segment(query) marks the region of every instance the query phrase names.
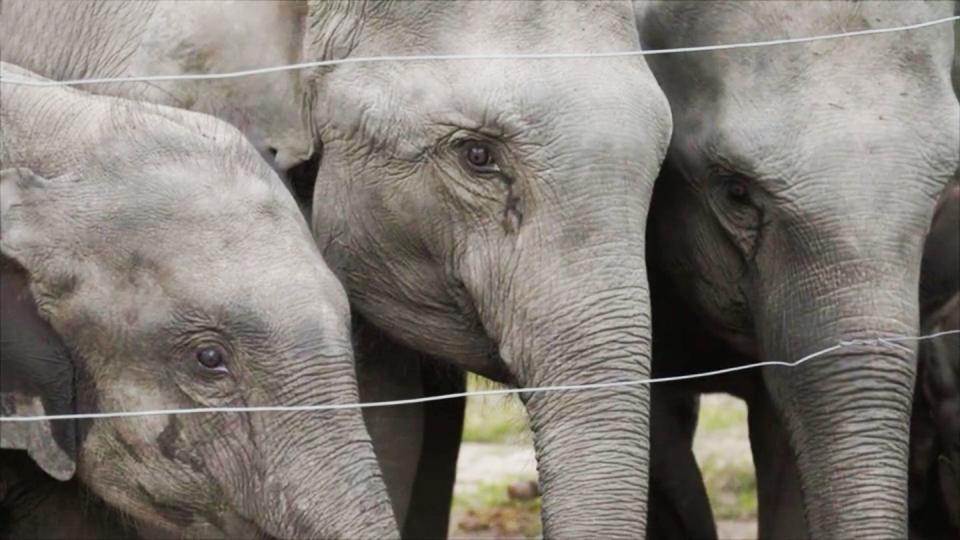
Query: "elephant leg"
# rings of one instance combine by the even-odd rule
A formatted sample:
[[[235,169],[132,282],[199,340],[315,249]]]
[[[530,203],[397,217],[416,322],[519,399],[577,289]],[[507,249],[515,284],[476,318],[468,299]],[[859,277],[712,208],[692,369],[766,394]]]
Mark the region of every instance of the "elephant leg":
[[[715,523],[703,480],[693,452],[693,443],[699,410],[699,394],[675,386],[665,385],[654,385],[651,389],[651,424],[652,428],[651,445],[651,478],[648,508],[647,538],[651,540],[670,539],[716,539],[717,535]]]
[[[410,539],[433,538],[445,538],[448,533],[454,486],[456,478],[456,466],[462,435],[466,398],[459,398],[425,403],[424,410],[424,438],[416,478],[405,525],[403,529],[403,537]],[[421,366],[421,378],[425,396],[431,396],[462,392],[466,389],[466,377],[463,371],[453,367],[435,365],[428,360]]]
[[[757,480],[759,539],[777,539],[788,538],[800,540],[806,538],[807,525],[805,520],[799,480],[799,471],[789,442],[788,435],[765,388],[760,384],[757,389],[747,401],[749,433]]]
[[[363,415],[387,488],[398,524],[402,526],[405,522],[411,500],[423,443],[424,423],[424,404],[364,408]],[[354,321],[358,382],[361,402],[370,402],[418,398],[424,395],[421,373],[420,354],[398,344],[386,337],[378,330],[361,321]]]

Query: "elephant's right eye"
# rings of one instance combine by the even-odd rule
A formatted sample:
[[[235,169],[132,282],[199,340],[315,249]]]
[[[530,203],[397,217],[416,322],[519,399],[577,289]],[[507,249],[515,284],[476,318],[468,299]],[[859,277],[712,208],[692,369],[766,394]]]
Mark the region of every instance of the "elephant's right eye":
[[[204,369],[216,372],[226,372],[227,353],[224,348],[218,345],[204,345],[196,350],[195,355],[196,360]]]
[[[460,149],[461,160],[467,169],[479,174],[491,174],[499,172],[499,168],[496,161],[494,150],[489,143],[479,141],[468,141],[463,143]]]
[[[728,199],[734,203],[744,205],[749,205],[751,202],[749,190],[745,180],[738,178],[730,178],[725,180],[724,188]]]

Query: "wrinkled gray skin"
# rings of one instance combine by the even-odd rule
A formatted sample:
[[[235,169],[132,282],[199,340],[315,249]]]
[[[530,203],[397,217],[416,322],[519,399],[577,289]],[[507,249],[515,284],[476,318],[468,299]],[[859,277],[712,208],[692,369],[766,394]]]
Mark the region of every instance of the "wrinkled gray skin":
[[[664,102],[642,58],[615,59],[452,61],[348,64],[310,72],[314,123],[325,148],[314,198],[314,233],[348,290],[354,310],[403,345],[432,353],[462,368],[522,387],[646,378],[649,331],[643,245],[646,201],[671,127]],[[308,58],[386,55],[629,50],[639,47],[630,3],[490,2],[312,3],[303,46]],[[638,538],[644,531],[647,466],[647,393],[643,387],[585,392],[539,393],[524,396],[534,436],[543,500],[543,520],[546,537]],[[488,172],[473,172],[463,156],[472,145],[486,144],[496,161]]]
[[[56,88],[41,89],[3,84],[0,109],[3,172],[0,181],[2,232],[2,400],[5,415],[355,402],[358,398],[351,351],[346,294],[318,253],[297,205],[278,178],[237,130],[208,116]],[[190,537],[378,538],[396,536],[396,526],[371,444],[357,409],[330,413],[209,414],[2,425],[3,448],[24,449],[51,476],[64,481],[74,476],[105,502],[149,529]],[[206,369],[197,359],[198,350],[219,346],[224,364]],[[4,63],[3,71],[27,78],[31,74]]]
[[[910,483],[910,532],[912,538],[954,538],[960,535],[960,336],[955,335],[922,342],[918,352],[918,375],[911,428]],[[960,330],[960,179],[951,183],[941,197],[925,247],[921,272],[920,302],[921,306],[921,327],[924,333],[934,333],[949,330]]]
[[[911,538],[956,538],[960,533],[960,336],[952,335],[920,345],[919,368],[911,436],[911,467],[910,488]],[[926,322],[925,329],[934,332],[949,330],[960,330],[960,293],[956,295]]]
[[[226,72],[294,63],[300,53],[299,38],[304,6],[298,2],[249,1],[133,2],[36,2],[29,0],[1,0],[0,11],[0,58],[50,78],[61,80],[94,77],[121,77]],[[289,171],[311,159],[315,145],[302,100],[297,70],[256,76],[209,81],[162,81],[84,85],[85,91],[140,100],[212,114],[237,126],[279,171]]]
[[[911,422],[909,496],[911,539],[955,538],[960,530],[960,466],[960,422],[960,339],[955,335],[920,342],[918,350],[918,379],[915,389]],[[716,530],[699,470],[689,449],[697,423],[697,396],[683,391],[673,391],[671,385],[659,385],[652,389],[652,437],[655,442],[651,457],[653,472],[649,528],[654,538],[715,538]],[[920,286],[921,330],[924,335],[960,328],[960,183],[953,181],[941,196],[924,247]],[[762,439],[754,434],[766,434],[756,419],[775,421],[762,414],[769,405],[758,400],[767,398],[765,393],[758,395],[755,382],[740,377],[724,381],[722,386],[747,400],[755,410],[751,410],[752,442],[766,444],[756,459],[774,473],[770,484],[778,486],[761,494],[760,508],[777,508],[776,516],[761,515],[762,522],[775,517],[778,523],[793,523],[795,527],[803,527],[803,513],[797,481],[795,459],[779,440]],[[707,343],[700,343],[704,354],[710,354]],[[805,537],[801,531],[791,533],[791,537]]]
[[[916,32],[712,53],[652,56],[649,61],[671,104],[676,129],[652,205],[649,245],[655,326],[655,374],[702,371],[755,360],[793,361],[844,340],[890,335],[913,335],[919,330],[917,294],[922,246],[938,195],[957,169],[960,150],[960,113],[951,85],[954,27],[945,24]],[[807,530],[812,538],[903,537],[907,534],[907,455],[916,345],[899,346],[853,345],[792,368],[767,367],[757,374],[707,380],[675,387],[676,392],[726,391],[748,399],[752,445],[757,466],[761,536],[779,538]],[[649,7],[638,18],[645,49],[761,40],[901,25],[950,16],[953,3],[887,2],[664,2]],[[784,483],[797,472],[782,469],[781,455],[796,455],[799,491]],[[799,522],[778,515],[778,508],[790,508],[802,503],[805,518]],[[802,501],[787,501],[794,492]]]
[[[360,322],[359,375],[363,400],[414,397],[458,384],[425,380],[420,354],[509,383],[527,386],[639,379],[648,376],[650,331],[644,253],[645,211],[671,128],[667,104],[641,57],[610,59],[416,62],[351,64],[298,72],[311,125],[324,149],[314,204],[314,233],[345,285]],[[635,50],[640,46],[630,3],[506,2],[318,2],[280,14],[303,32],[279,32],[302,52],[301,61],[385,54],[590,51]],[[545,529],[549,536],[638,537],[644,529],[647,483],[648,393],[644,387],[583,393],[543,393],[526,396],[539,457]],[[3,55],[18,52],[60,79],[77,65],[107,56],[122,65],[130,55],[152,57],[140,39],[140,5],[91,9],[85,1],[40,10],[27,1],[13,23],[4,12]],[[434,436],[456,412],[409,407],[371,409],[366,416],[400,523],[409,508],[433,507],[445,515],[423,535],[443,535],[459,429],[444,429],[446,442],[432,449]],[[201,55],[201,36],[180,33],[185,23],[167,27],[171,47],[149,43],[190,57]],[[472,173],[462,156],[470,144],[488,143],[498,165],[484,174]],[[445,495],[423,499],[419,479],[446,475]],[[242,33],[261,37],[278,35],[275,24]],[[109,31],[94,33],[80,21],[94,18]],[[209,62],[186,66],[197,72],[223,69]],[[230,10],[205,24],[212,27],[234,17]],[[426,467],[441,462],[446,472],[437,473]],[[62,35],[88,38],[58,41]]]

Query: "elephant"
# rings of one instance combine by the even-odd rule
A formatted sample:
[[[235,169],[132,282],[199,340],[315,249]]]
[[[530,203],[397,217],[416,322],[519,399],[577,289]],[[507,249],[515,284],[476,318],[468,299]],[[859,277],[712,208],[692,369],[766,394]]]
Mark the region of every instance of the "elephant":
[[[650,317],[644,248],[647,205],[672,130],[668,103],[641,56],[608,58],[521,59],[345,63],[301,69],[297,85],[320,160],[313,190],[312,227],[318,246],[347,291],[354,317],[361,399],[371,401],[444,393],[462,386],[464,370],[523,387],[643,379],[649,375]],[[640,46],[631,3],[432,2],[314,2],[283,13],[299,31],[277,34],[276,23],[259,27],[266,39],[295,40],[281,50],[299,50],[301,62],[383,55],[636,50]],[[636,537],[643,534],[648,466],[648,390],[640,386],[579,392],[525,394],[539,460],[545,533],[549,536]],[[445,536],[462,413],[462,401],[364,410],[400,526],[411,537]],[[15,32],[3,36],[4,53],[42,67],[44,76],[64,79],[64,63],[83,64],[68,74],[90,76],[129,71],[121,66],[130,58],[152,58],[152,46],[193,57],[203,38],[167,29],[173,44],[139,43],[144,30],[137,7],[94,8],[88,3],[65,4],[42,13],[26,2],[7,27]],[[89,35],[87,27],[48,34],[36,29],[71,27],[99,10],[104,37],[61,41],[58,36]],[[183,72],[212,72],[217,66],[194,62],[178,64]],[[190,5],[177,4],[172,20],[189,19]]]
[[[960,413],[955,407],[960,393],[960,337],[944,336],[920,342],[918,352],[918,381],[914,392],[910,439],[909,501],[911,538],[953,538],[957,535],[960,498],[955,489],[959,446],[957,437]],[[652,392],[652,436],[657,443],[652,448],[651,462],[654,469],[649,527],[656,538],[716,538],[715,525],[699,470],[689,449],[697,423],[698,401],[696,394],[671,391],[671,386],[657,385]],[[922,333],[927,335],[949,330],[960,330],[960,203],[960,182],[953,180],[940,197],[924,247],[919,294]],[[778,474],[775,483],[780,489],[765,492],[760,507],[778,507],[778,520],[802,528],[804,524],[795,461],[787,448],[780,446],[759,457]],[[733,393],[755,404],[763,395],[750,394],[757,391],[741,377],[724,382]],[[791,537],[803,537],[803,532],[792,532]]]
[[[918,375],[911,421],[909,495],[911,538],[951,538],[960,535],[960,410],[960,336],[950,335],[920,343],[918,354]],[[928,334],[951,330],[960,330],[960,177],[941,196],[924,249],[920,287],[921,329]]]
[[[916,334],[919,328],[918,292],[923,241],[939,194],[958,169],[960,153],[960,109],[950,81],[955,50],[954,25],[942,24],[908,32],[795,44],[648,57],[650,66],[670,102],[675,130],[651,203],[647,245],[654,334],[654,375],[686,374],[762,361],[792,362],[820,353],[795,367],[774,366],[664,387],[671,398],[651,404],[655,415],[679,402],[686,408],[699,392],[727,392],[747,399],[752,450],[757,471],[760,537],[769,538],[808,536],[815,538],[906,537],[908,526],[907,496],[909,432],[917,350],[914,342],[880,343],[875,338]],[[652,49],[757,41],[897,26],[949,17],[955,6],[944,2],[655,2],[637,8],[642,47]],[[650,502],[671,492],[661,464],[688,460],[689,439],[663,447],[654,435]],[[708,508],[702,498],[687,508]],[[717,534],[707,525],[704,536]]]
[[[295,85],[319,160],[312,196],[312,228],[318,246],[346,289],[353,313],[361,400],[378,401],[445,393],[463,387],[463,371],[471,371],[504,383],[525,387],[644,379],[649,375],[650,319],[644,247],[647,206],[672,130],[668,103],[642,57],[348,62],[354,58],[382,55],[632,51],[640,47],[632,3],[507,2],[312,2],[277,15],[287,21],[242,29],[245,34],[290,41],[277,50],[300,52],[296,62],[338,59],[347,63],[301,68]],[[639,537],[645,529],[649,434],[649,391],[643,386],[574,392],[524,393],[539,461],[545,534],[551,537]],[[140,20],[140,6],[69,3],[42,10],[24,2],[4,12],[3,52],[53,78],[128,73],[124,61],[173,53],[189,59],[203,52],[204,38],[190,32],[202,25],[184,23],[161,31]],[[409,538],[446,536],[464,400],[365,409],[364,413],[400,527]],[[219,69],[213,62],[181,62],[174,71],[210,73]],[[169,21],[190,20],[192,4],[167,7]],[[104,32],[94,39],[81,23],[93,14]],[[139,41],[143,35],[170,36],[167,43]],[[287,100],[286,96],[264,93],[258,101]],[[109,59],[120,67],[97,65],[105,50]],[[233,11],[220,14],[229,25]]]
[[[911,489],[911,513],[911,534],[916,537],[956,537],[960,532],[960,409],[957,405],[960,401],[960,337],[953,335],[938,342],[926,342],[920,349],[920,367],[917,393],[914,406],[916,410],[911,441],[924,443],[911,446]],[[960,294],[956,294],[944,307],[939,318],[933,319],[929,328],[934,331],[960,330]]]
[[[388,352],[398,346],[430,355],[437,361],[511,385],[530,387],[646,379],[649,341],[648,297],[643,246],[648,197],[671,129],[666,102],[640,56],[618,58],[416,61],[397,63],[345,63],[305,71],[314,126],[324,149],[314,193],[314,234],[326,258],[347,288],[355,315],[385,338],[384,353],[370,355],[371,380],[400,369]],[[307,60],[398,55],[625,51],[640,48],[630,3],[442,2],[316,3],[308,11],[304,47]],[[639,538],[644,532],[647,474],[648,390],[635,387],[521,394],[532,430],[542,496],[542,518],[545,537]],[[421,477],[445,453],[423,451],[412,490],[392,489],[395,505],[410,492],[405,531],[412,537],[442,536],[446,522],[410,530],[426,518],[417,513]],[[399,423],[379,430],[378,408],[366,417],[388,481],[413,468],[393,443]],[[435,432],[425,430],[424,443],[438,444]]]
[[[357,407],[326,411],[223,412],[12,422],[14,416],[207,408],[352,404],[359,400],[351,343],[347,294],[320,255],[298,205],[280,179],[236,128],[206,115],[56,87],[38,88],[4,83],[0,104],[2,164],[0,175],[0,297],[3,425],[1,435],[5,468],[11,451],[28,454],[45,476],[61,481],[73,480],[144,530],[177,537],[272,538],[397,538],[397,526],[369,435]],[[26,496],[43,500],[46,483],[9,480],[5,474],[3,510],[12,512]],[[15,66],[2,64],[3,73],[24,81],[44,79]],[[12,492],[8,480],[27,490]]]
[[[298,36],[304,7],[300,2],[206,0],[184,3],[157,1],[56,2],[41,4],[27,0],[4,0],[0,26],[1,59],[48,77],[62,80],[90,77],[128,77],[187,74],[201,72],[228,72],[293,63],[299,56]],[[270,164],[292,182],[306,175],[312,183],[317,163],[312,129],[306,121],[297,71],[290,71],[210,81],[176,80],[94,84],[82,87],[89,92],[150,102],[214,115],[238,127]],[[297,183],[291,186],[303,205],[310,201],[309,184]]]

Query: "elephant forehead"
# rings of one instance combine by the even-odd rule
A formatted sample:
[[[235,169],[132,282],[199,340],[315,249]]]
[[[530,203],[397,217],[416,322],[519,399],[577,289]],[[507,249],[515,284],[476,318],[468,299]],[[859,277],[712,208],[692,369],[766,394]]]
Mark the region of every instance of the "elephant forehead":
[[[375,141],[404,155],[418,155],[455,129],[483,129],[511,138],[537,143],[555,139],[550,133],[569,131],[586,134],[595,127],[611,137],[622,136],[645,145],[650,140],[637,141],[629,134],[655,131],[664,138],[669,131],[669,117],[665,99],[641,60],[636,58],[603,59],[507,60],[466,60],[406,63],[395,66],[373,65],[353,66],[331,75],[326,109],[318,109],[321,122],[343,133],[358,133],[366,140]]]
[[[883,2],[837,2],[830,0],[816,0],[797,3],[787,0],[760,1],[722,0],[711,2],[665,2],[646,11],[644,17],[663,27],[667,32],[657,38],[673,46],[707,45],[713,43],[729,43],[781,38],[797,38],[838,32],[847,32],[868,28],[882,28],[919,23],[952,15],[950,2],[887,1]],[[930,32],[902,32],[880,37],[881,46],[923,43],[938,33],[948,35],[950,31],[942,32],[949,24]],[[866,39],[857,38],[825,41],[811,46],[820,51],[866,46],[876,49],[879,45],[874,36]]]
[[[453,54],[507,52],[554,52],[538,48],[586,47],[592,50],[612,46],[631,46],[636,38],[632,7],[628,1],[604,2],[518,2],[511,0],[476,1],[461,0],[446,2],[423,1],[401,2],[382,2],[362,15],[364,30],[360,47],[364,54],[378,48],[377,54]],[[310,15],[323,17],[322,12]]]
[[[915,31],[827,40],[804,44],[751,48],[708,53],[698,57],[682,57],[683,65],[671,65],[681,59],[653,57],[652,63],[664,64],[666,85],[675,87],[669,93],[681,95],[700,91],[704,79],[715,83],[729,94],[745,92],[754,95],[791,92],[799,88],[805,92],[819,92],[833,88],[846,93],[850,98],[865,97],[869,99],[886,93],[913,92],[939,82],[949,70],[954,48],[949,25],[944,24]],[[660,47],[690,46],[748,42],[768,39],[795,38],[919,23],[950,15],[948,3],[886,2],[732,2],[672,3],[653,9],[646,20],[644,33]]]
[[[643,59],[612,59],[530,60],[444,60],[383,62],[340,66],[327,76],[316,93],[329,101],[329,111],[320,106],[320,124],[332,123],[340,129],[374,120],[371,132],[407,125],[411,128],[402,130],[404,137],[413,136],[413,127],[429,124],[428,114],[434,113],[438,122],[453,123],[448,115],[458,113],[475,123],[491,117],[504,116],[520,109],[544,115],[565,105],[557,100],[584,92],[584,82],[604,81],[604,85],[595,84],[586,91],[595,99],[604,87],[610,90],[603,99],[609,102],[639,86],[654,95],[660,94]],[[512,2],[424,2],[378,3],[364,15],[349,55],[358,57],[391,55],[464,55],[626,51],[639,48],[630,3]],[[332,7],[321,5],[310,17],[331,16]],[[321,37],[307,35],[307,41],[323,41]]]
[[[948,80],[949,72],[946,68],[936,77],[921,77],[892,65],[865,70],[851,62],[834,63],[827,60],[822,67],[814,67],[802,73],[772,81],[755,72],[743,73],[735,69],[720,76],[720,84],[687,102],[688,106],[673,108],[678,125],[672,147],[689,162],[703,155],[718,160],[719,164],[764,177],[784,177],[786,171],[832,166],[858,157],[871,160],[867,165],[874,168],[880,165],[882,156],[910,157],[903,165],[929,167],[934,175],[949,175],[956,166],[960,128],[960,111]],[[842,161],[823,160],[828,154],[842,157]]]
[[[958,140],[960,136],[960,110],[952,96],[925,92],[923,97],[907,90],[887,94],[870,99],[869,95],[854,100],[846,91],[832,87],[827,82],[821,92],[792,91],[778,94],[729,94],[716,99],[711,121],[696,120],[700,128],[696,145],[714,155],[753,160],[754,164],[746,172],[780,177],[785,169],[827,167],[839,164],[821,159],[834,154],[848,164],[858,156],[869,161],[863,164],[873,169],[881,165],[883,156],[899,156],[898,165],[905,165],[904,173],[921,172],[916,166],[929,167],[933,175],[950,175],[956,167]],[[767,164],[771,170],[749,170]],[[683,152],[689,152],[695,145],[687,145]],[[811,159],[813,155],[820,156],[821,160]],[[741,164],[725,163],[736,168]]]

